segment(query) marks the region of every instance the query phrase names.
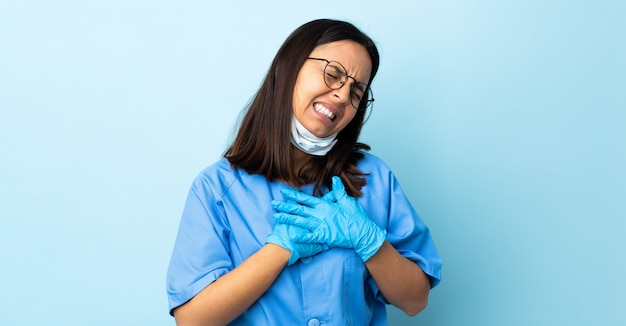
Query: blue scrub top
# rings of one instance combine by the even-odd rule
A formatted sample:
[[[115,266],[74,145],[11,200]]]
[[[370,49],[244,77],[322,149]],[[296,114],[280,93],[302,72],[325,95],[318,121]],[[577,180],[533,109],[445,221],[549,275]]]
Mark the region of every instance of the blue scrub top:
[[[227,160],[223,158],[201,172],[193,182],[185,205],[167,275],[167,288],[170,310],[188,301],[208,285],[240,264],[263,246],[274,225],[273,215],[275,211],[269,203],[274,199],[283,200],[280,189],[290,187],[280,182],[269,182],[263,175],[251,175],[240,169],[232,168]],[[359,256],[352,249],[334,248],[309,258],[305,258],[284,269],[270,288],[250,307],[229,325],[387,325],[386,302]],[[440,281],[441,261],[428,229],[410,204],[392,172],[380,159],[369,153],[364,153],[365,157],[356,164],[361,171],[368,174],[367,183],[361,190],[363,195],[357,199],[371,220],[387,231],[387,240],[403,255],[418,264],[430,278],[432,288]],[[309,185],[299,189],[311,195],[313,187]]]

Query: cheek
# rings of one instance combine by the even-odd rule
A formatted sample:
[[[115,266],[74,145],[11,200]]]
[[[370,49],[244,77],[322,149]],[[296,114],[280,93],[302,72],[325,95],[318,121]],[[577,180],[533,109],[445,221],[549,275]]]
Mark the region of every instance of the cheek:
[[[303,105],[302,103],[304,98],[302,91],[302,90],[297,87],[294,90],[292,100],[292,108],[294,112],[297,112],[301,110]]]
[[[306,108],[308,102],[310,97],[311,92],[308,85],[302,82],[295,84],[293,95],[293,108],[294,112],[300,111]]]
[[[292,98],[292,111],[295,112],[297,111],[299,99],[299,93],[297,89],[294,89],[293,95]]]
[[[344,114],[344,115],[341,122],[341,129],[343,129],[353,120],[356,115],[356,110],[352,110],[348,113]],[[352,108],[348,108],[346,109],[350,109]]]

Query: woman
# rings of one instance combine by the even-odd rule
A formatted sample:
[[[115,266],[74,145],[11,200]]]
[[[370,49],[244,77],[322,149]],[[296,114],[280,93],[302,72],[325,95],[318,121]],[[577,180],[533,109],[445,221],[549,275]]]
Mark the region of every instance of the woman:
[[[357,142],[367,109],[373,100],[370,85],[378,69],[379,54],[372,40],[349,23],[332,20],[316,20],[303,25],[292,33],[279,50],[263,83],[243,118],[236,138],[221,160],[204,170],[193,183],[186,203],[168,272],[167,280],[170,310],[179,325],[387,325],[385,303],[393,304],[409,315],[415,315],[426,306],[429,290],[439,282],[441,263],[428,229],[414,211],[388,167],[376,157],[365,152],[370,147]]]

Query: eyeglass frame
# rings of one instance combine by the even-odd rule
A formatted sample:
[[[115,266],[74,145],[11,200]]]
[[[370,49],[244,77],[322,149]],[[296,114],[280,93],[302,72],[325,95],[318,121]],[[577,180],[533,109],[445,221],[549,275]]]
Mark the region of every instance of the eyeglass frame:
[[[354,81],[354,83],[350,90],[351,94],[353,92],[352,89],[357,85],[364,85],[363,94],[368,95],[370,96],[363,96],[360,100],[358,106],[354,105],[352,100],[349,100],[351,104],[356,110],[364,110],[371,106],[374,101],[373,93],[369,85],[358,81],[357,79],[352,76],[348,75],[347,70],[340,62],[334,60],[330,60],[323,58],[308,57],[307,59],[322,61],[326,62],[323,72],[324,76],[323,75],[324,82],[329,89],[334,90],[341,89],[345,84],[349,77]],[[344,77],[345,79],[341,82],[339,87],[334,88],[329,85],[327,81],[326,74],[326,70],[330,63],[334,63],[338,64],[340,68],[345,72]],[[361,103],[365,102],[365,106],[361,109]],[[369,99],[366,98],[369,97]]]

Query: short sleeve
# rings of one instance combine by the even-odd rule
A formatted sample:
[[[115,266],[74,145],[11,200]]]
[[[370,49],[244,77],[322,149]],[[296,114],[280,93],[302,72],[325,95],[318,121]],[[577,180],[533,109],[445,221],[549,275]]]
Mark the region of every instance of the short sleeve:
[[[441,259],[436,248],[429,229],[417,213],[405,195],[396,178],[392,173],[390,173],[389,214],[389,221],[387,229],[387,239],[402,255],[411,260],[416,262],[429,277],[431,285],[431,288],[437,285],[441,279]]]
[[[423,271],[428,275],[431,288],[436,286],[441,281],[441,259],[435,245],[429,229],[417,213],[403,191],[397,179],[393,173],[383,161],[368,153],[364,153],[364,158],[360,163],[359,169],[368,174],[366,186],[362,190],[364,195],[359,200],[371,219],[379,226],[386,229],[388,242],[402,255],[418,264]],[[377,297],[381,297],[375,282],[371,279],[369,283]]]
[[[179,228],[167,274],[167,289],[170,313],[171,315],[173,309],[187,302],[211,283],[232,269],[233,264],[229,254],[228,240],[230,232],[223,214],[220,210],[220,205],[208,183],[199,176],[194,182],[189,192],[180,222]]]

